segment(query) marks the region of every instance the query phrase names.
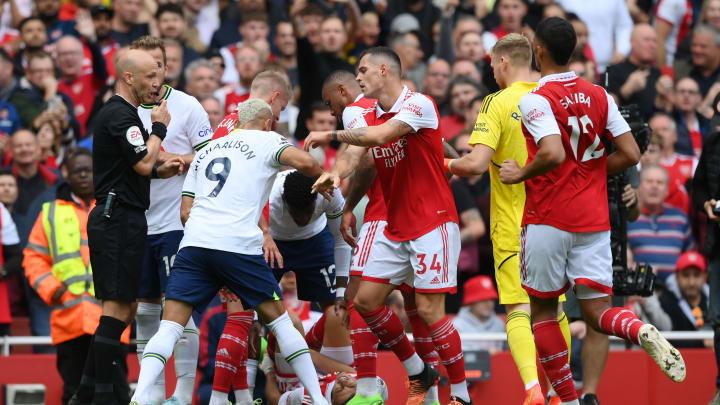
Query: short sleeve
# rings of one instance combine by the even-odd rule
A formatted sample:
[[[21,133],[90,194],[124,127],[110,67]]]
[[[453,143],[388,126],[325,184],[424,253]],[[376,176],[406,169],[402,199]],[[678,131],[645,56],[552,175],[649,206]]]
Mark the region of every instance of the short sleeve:
[[[549,102],[545,97],[533,93],[529,93],[522,97],[519,106],[522,116],[522,122],[533,137],[536,143],[546,136],[551,135],[560,135],[561,133],[556,121],[555,117]]]
[[[280,162],[280,157],[283,151],[288,148],[293,146],[287,139],[279,134],[273,132],[274,137],[271,141],[269,152],[270,162],[271,166],[276,167],[281,167],[285,165]]]
[[[343,125],[344,129],[348,130],[356,128],[364,127],[368,126],[366,121],[362,114],[364,109],[358,106],[349,106],[344,109],[342,115]]]
[[[334,219],[339,217],[343,215],[344,204],[345,200],[341,193],[340,189],[335,189],[332,200],[328,204],[326,211],[326,217],[330,219]]]
[[[0,204],[2,227],[0,232],[2,240],[2,245],[15,245],[20,243],[20,241],[16,226],[9,212],[4,204]]]
[[[148,153],[145,139],[148,137],[142,124],[139,119],[131,116],[129,112],[123,111],[120,118],[109,123],[109,130],[118,147],[120,152],[125,160],[132,166],[144,158]]]
[[[476,122],[474,126],[473,131],[469,140],[469,145],[482,144],[490,147],[495,150],[500,140],[501,132],[501,124],[500,115],[498,111],[499,106],[499,102],[493,103],[494,97],[486,97],[482,105]]]
[[[198,155],[196,154],[190,166],[186,176],[184,182],[182,189],[182,196],[190,197],[195,199],[198,165],[197,161]]]
[[[399,112],[391,119],[401,121],[411,126],[414,133],[424,128],[437,129],[439,125],[439,118],[433,101],[426,96],[416,93],[404,101]]]
[[[656,18],[665,21],[673,26],[676,26],[681,23],[681,19],[685,12],[686,5],[684,0],[680,1],[676,0],[660,0],[657,6],[656,14]]]
[[[620,113],[614,99],[610,94],[606,93],[608,101],[608,111],[606,128],[612,135],[613,138],[628,132],[631,130],[629,126],[625,120]]]
[[[188,118],[186,122],[186,130],[189,137],[192,148],[196,151],[200,149],[204,146],[211,140],[213,133],[207,113],[199,102],[195,98],[191,98],[190,109]]]

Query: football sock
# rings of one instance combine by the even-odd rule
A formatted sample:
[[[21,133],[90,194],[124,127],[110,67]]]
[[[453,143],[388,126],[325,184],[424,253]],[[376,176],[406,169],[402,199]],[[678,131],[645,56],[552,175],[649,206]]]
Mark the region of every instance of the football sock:
[[[373,396],[379,393],[379,389],[376,377],[363,377],[358,379],[356,393],[356,395],[367,397]]]
[[[121,372],[121,362],[126,362],[122,357],[122,350],[120,338],[127,325],[122,321],[116,318],[108,316],[101,316],[100,321],[95,333],[95,337],[93,343],[95,367],[95,395],[94,399],[96,403],[109,402],[116,400],[114,393],[113,377],[124,373]]]
[[[255,389],[255,384],[258,368],[258,361],[254,359],[248,359],[246,369],[247,381],[247,385],[251,392]]]
[[[229,393],[232,381],[234,389],[247,389],[247,381],[246,364],[248,353],[247,345],[249,330],[253,321],[254,315],[246,313],[249,311],[228,313],[225,326],[218,343],[216,354],[215,367],[215,372],[212,389],[215,391]]]
[[[314,404],[327,404],[327,401],[322,394],[314,365],[313,365],[308,346],[303,337],[294,326],[286,311],[283,314],[268,324],[267,325],[271,332],[275,335],[280,351],[286,360],[293,369],[312,399]]]
[[[624,339],[635,344],[639,344],[639,330],[645,324],[637,318],[637,316],[627,309],[618,307],[613,307],[608,309],[600,316],[598,324],[601,330],[608,335],[613,335]]]
[[[357,311],[351,301],[348,306],[350,321],[350,336],[357,375],[358,379],[368,378],[369,383],[375,384],[376,371],[377,351],[378,339],[368,326],[364,319]]]
[[[162,320],[158,331],[150,340],[146,345],[141,365],[140,373],[136,390],[133,396],[132,400],[142,404],[146,404],[150,402],[150,391],[157,378],[164,368],[168,358],[172,355],[173,349],[176,343],[180,338],[184,330],[184,326],[172,321]]]
[[[173,396],[179,400],[183,405],[191,405],[195,381],[199,349],[199,333],[193,319],[191,317],[184,329],[182,336],[175,346],[174,353],[174,362],[177,381]]]
[[[439,402],[438,386],[439,385],[435,384],[427,391],[425,398],[423,402],[424,405],[430,405]]]
[[[579,401],[577,399],[575,400],[574,400],[566,402],[562,402],[561,405],[580,405]]]
[[[403,324],[397,316],[387,305],[383,305],[375,310],[360,314],[374,333],[384,345],[391,349],[401,361],[405,367],[409,376],[420,374],[424,368],[424,364],[413,348],[405,334]]]
[[[323,345],[323,341],[325,330],[325,322],[326,316],[324,312],[323,314],[318,320],[310,329],[305,335],[305,339],[307,343],[309,348],[319,352]]]
[[[509,313],[506,318],[506,330],[509,348],[526,390],[538,383],[538,374],[537,370],[535,341],[533,339],[532,327],[529,313],[521,310],[516,310]]]
[[[144,350],[146,345],[149,340],[157,331],[160,324],[162,309],[162,305],[148,302],[139,302],[137,307],[136,318],[136,350],[139,363],[141,363]],[[164,403],[166,394],[164,368],[152,387],[151,396],[152,403],[157,404]]]
[[[572,339],[570,331],[568,318],[564,312],[561,312],[558,317],[559,325],[565,341],[568,348],[568,357],[567,361],[570,362],[571,352],[571,341]]]
[[[406,305],[405,310],[407,315],[413,332],[413,341],[415,349],[418,354],[424,362],[430,364],[435,367],[439,365],[440,357],[436,350],[426,324],[418,314],[416,307],[407,307]]]
[[[253,402],[253,398],[251,393],[249,389],[243,389],[239,390],[234,390],[234,392],[236,404],[243,405],[250,404]]]
[[[553,388],[563,402],[577,401],[577,396],[567,358],[568,354],[568,349],[559,326],[558,319],[550,319],[533,323],[533,330],[535,338],[536,347],[540,358],[540,361]]]
[[[439,354],[445,367],[446,367],[451,385],[451,395],[459,398],[465,401],[471,401],[467,388],[465,373],[465,367],[460,337],[456,329],[446,315],[443,319],[428,327],[435,347]]]
[[[209,405],[227,405],[229,401],[228,400],[228,393],[214,390],[212,390]]]
[[[331,347],[323,346],[320,353],[332,359],[344,364],[352,367],[354,363],[354,359],[352,346],[345,346]]]

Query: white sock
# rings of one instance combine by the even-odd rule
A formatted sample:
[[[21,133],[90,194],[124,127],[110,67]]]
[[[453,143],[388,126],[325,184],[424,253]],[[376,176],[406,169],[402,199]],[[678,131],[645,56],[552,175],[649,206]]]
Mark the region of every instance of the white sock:
[[[376,395],[378,392],[378,385],[376,377],[366,377],[362,378],[358,378],[356,393],[358,395],[366,397],[370,397]]]
[[[142,364],[142,356],[146,345],[149,340],[158,330],[160,324],[162,308],[162,304],[157,304],[145,302],[139,302],[138,305],[135,319],[136,323],[136,341],[138,361]],[[151,393],[150,400],[152,404],[162,404],[165,400],[166,393],[165,382],[165,374],[163,369],[151,389]]]
[[[354,362],[354,358],[352,348],[352,346],[347,346],[329,347],[323,346],[320,351],[320,353],[332,359],[349,366],[352,366]]]
[[[577,399],[572,401],[566,402],[562,402],[561,405],[579,405],[579,401]]]
[[[137,387],[132,399],[132,401],[136,401],[141,404],[146,404],[151,402],[150,393],[152,386],[164,368],[167,360],[172,354],[173,348],[183,332],[183,326],[175,322],[164,320],[160,324],[158,331],[150,340],[145,347],[143,358],[141,364],[141,369]]]
[[[213,390],[212,389],[209,405],[227,405],[229,401],[228,400],[228,393],[224,393],[219,391]]]
[[[199,334],[196,325],[191,317],[184,329],[181,339],[176,343],[174,351],[174,361],[177,378],[177,382],[173,396],[177,398],[183,405],[190,405],[192,401],[193,392],[195,381],[199,349]]]
[[[314,404],[328,405],[327,401],[324,397],[321,391],[315,368],[312,362],[307,344],[301,334],[294,326],[286,311],[283,314],[267,325],[276,338],[281,352],[285,359],[291,366],[303,385],[310,395]]]
[[[539,384],[539,382],[538,380],[534,380],[525,385],[525,389],[526,391],[530,389],[534,386]]]
[[[470,399],[469,393],[467,389],[467,381],[463,381],[455,384],[451,384],[451,397],[454,396],[459,398],[469,403]]]
[[[245,405],[252,404],[253,402],[253,398],[251,393],[249,389],[245,389],[241,390],[234,390],[236,405]]]
[[[423,372],[424,368],[424,364],[421,358],[415,353],[411,357],[403,361],[402,362],[407,372],[408,376],[414,376]]]
[[[248,386],[251,391],[254,389],[255,385],[258,368],[258,361],[254,359],[248,359],[246,365],[247,378],[247,382]]]
[[[436,384],[431,387],[426,394],[423,404],[424,405],[429,405],[434,403],[439,402],[438,385]]]

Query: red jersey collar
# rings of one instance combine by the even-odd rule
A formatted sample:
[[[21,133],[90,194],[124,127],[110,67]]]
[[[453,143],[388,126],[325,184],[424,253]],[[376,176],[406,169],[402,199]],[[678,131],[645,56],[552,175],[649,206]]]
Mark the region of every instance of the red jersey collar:
[[[403,86],[403,89],[400,95],[390,110],[387,112],[382,109],[379,102],[376,105],[376,116],[379,117],[387,113],[396,113],[400,111],[403,103],[406,99],[408,95],[409,91],[408,86]]]
[[[577,75],[572,71],[563,73],[551,74],[543,77],[539,80],[538,85],[541,86],[551,81],[567,81],[576,79]]]

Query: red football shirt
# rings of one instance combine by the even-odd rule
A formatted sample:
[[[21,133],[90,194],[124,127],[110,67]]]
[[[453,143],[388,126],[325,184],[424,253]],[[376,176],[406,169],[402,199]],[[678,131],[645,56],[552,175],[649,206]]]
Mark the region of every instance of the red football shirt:
[[[342,116],[344,129],[350,129],[368,126],[367,121],[374,122],[376,101],[377,100],[365,98],[362,94],[356,100],[345,108]],[[382,192],[382,187],[377,176],[376,176],[367,192],[367,196],[369,200],[365,210],[363,221],[364,223],[377,220],[381,220],[385,221],[387,218],[387,211],[385,201]]]
[[[434,101],[426,95],[410,91],[405,87],[390,111],[386,112],[377,104],[374,121],[368,125],[379,125],[391,119],[401,121],[412,127],[412,132],[385,145],[370,148],[376,163],[377,174],[387,206],[387,225],[384,233],[390,240],[403,241],[415,239],[448,222],[459,222],[452,193],[443,168],[444,153],[441,133],[439,129],[439,115]]]
[[[685,187],[688,180],[692,178],[698,161],[694,157],[675,154],[669,159],[660,159],[659,165],[665,169],[669,176],[668,194],[664,201],[668,204],[681,209],[688,214],[689,208],[689,196]]]
[[[105,85],[104,81],[98,79],[92,74],[84,74],[72,82],[66,82],[62,80],[58,80],[58,90],[68,95],[72,101],[74,113],[81,127],[84,136],[86,124],[97,94],[101,88]]]
[[[249,90],[237,85],[229,89],[224,89],[223,93],[220,98],[224,105],[224,110],[225,114],[229,114],[236,111],[238,104],[245,101],[249,98]]]
[[[212,140],[220,138],[226,136],[230,132],[235,129],[235,123],[237,120],[237,110],[235,110],[225,116],[214,132],[212,138]]]
[[[532,161],[539,149],[538,142],[545,136],[560,134],[566,155],[564,162],[549,172],[525,181],[526,197],[523,225],[532,224],[548,225],[570,232],[596,232],[610,229],[607,195],[607,156],[601,137],[610,139],[630,131],[629,127],[620,114],[614,101],[602,87],[594,85],[578,77],[572,72],[544,76],[538,83],[538,88],[523,97],[519,105],[522,115],[522,128],[526,138],[528,150],[528,162]]]

